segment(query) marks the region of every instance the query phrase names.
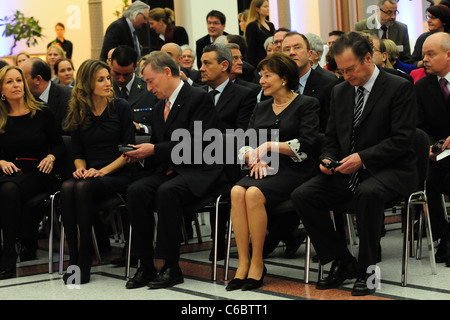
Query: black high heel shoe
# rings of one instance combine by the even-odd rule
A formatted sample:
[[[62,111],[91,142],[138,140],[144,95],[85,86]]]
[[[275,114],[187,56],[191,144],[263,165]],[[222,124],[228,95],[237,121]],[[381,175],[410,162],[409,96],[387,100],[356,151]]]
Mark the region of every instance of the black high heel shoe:
[[[237,290],[242,288],[242,287],[245,283],[247,279],[247,275],[244,279],[241,279],[235,278],[229,282],[226,288],[227,291],[232,291]]]
[[[267,272],[267,270],[265,266],[264,265],[263,273],[260,279],[258,280],[253,279],[251,278],[247,278],[241,288],[242,291],[246,291],[253,290],[257,289],[261,287],[263,283],[263,280]]]

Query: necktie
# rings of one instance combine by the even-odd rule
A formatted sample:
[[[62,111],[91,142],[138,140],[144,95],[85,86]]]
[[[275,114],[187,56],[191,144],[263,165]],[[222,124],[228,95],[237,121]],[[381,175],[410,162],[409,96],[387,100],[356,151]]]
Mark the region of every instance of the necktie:
[[[128,100],[128,92],[126,87],[122,87],[121,90],[121,94],[124,99]]]
[[[354,110],[353,128],[351,137],[350,146],[350,151],[349,155],[354,153],[355,145],[355,130],[363,112],[364,100],[364,89],[363,87],[359,87],[357,91],[357,95],[356,104]],[[358,172],[356,171],[350,175],[349,185],[350,191],[354,192],[360,181]]]
[[[168,99],[165,104],[164,115],[164,121],[166,121],[169,113],[170,111],[170,102]]]
[[[443,78],[442,78],[439,80],[442,92],[446,101],[447,101],[450,94],[450,92],[447,86],[448,82],[447,79]]]
[[[141,53],[139,41],[137,35],[135,31],[133,33],[133,37],[135,49],[138,57],[137,56],[137,61],[139,61],[141,57]]]
[[[387,27],[385,26],[381,26],[381,28],[383,31],[382,38],[380,39],[387,39]]]
[[[216,105],[216,103],[215,98],[218,93],[219,95],[219,91],[215,90],[211,90],[210,92],[209,90],[209,95],[210,95],[213,101],[214,105]]]

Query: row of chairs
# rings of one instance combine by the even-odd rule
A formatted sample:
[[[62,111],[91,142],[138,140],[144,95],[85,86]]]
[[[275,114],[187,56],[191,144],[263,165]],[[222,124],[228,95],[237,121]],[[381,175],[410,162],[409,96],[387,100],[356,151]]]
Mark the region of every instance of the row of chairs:
[[[414,142],[414,146],[418,158],[417,167],[419,173],[420,183],[417,190],[407,199],[401,199],[391,206],[402,204],[405,214],[404,221],[401,286],[407,286],[407,275],[408,257],[413,257],[414,234],[411,230],[411,224],[415,219],[410,209],[414,206],[421,206],[423,210],[418,210],[425,221],[425,228],[427,232],[429,255],[432,273],[436,275],[436,266],[434,258],[434,245],[432,239],[426,194],[425,183],[428,166],[429,141],[427,135],[421,130],[417,128]],[[211,212],[216,218],[213,246],[213,261],[211,267],[212,280],[216,282],[218,265],[217,256],[217,243],[219,206],[226,206],[230,209],[230,194],[231,186],[241,177],[240,166],[236,160],[233,164],[225,164],[225,171],[230,183],[211,191],[208,196],[193,204],[186,209],[186,213]],[[53,273],[53,241],[55,224],[61,225],[59,261],[59,273],[62,273],[64,246],[64,231],[56,213],[58,191],[53,194],[44,195],[49,199],[50,207],[49,260],[49,273]],[[109,211],[119,207],[126,207],[126,200],[120,195],[116,196],[98,205],[98,211]],[[230,218],[228,225],[227,250],[224,263],[224,281],[228,280],[230,251],[232,235],[232,223]],[[279,215],[295,211],[291,199],[272,208],[268,208],[269,214]],[[306,243],[306,250],[304,274],[305,283],[310,283],[311,240],[307,236]],[[131,240],[132,234],[132,229],[129,225],[126,269],[125,270],[125,277],[130,278],[131,250],[132,244]],[[333,212],[337,214],[344,214],[348,217],[354,213],[350,204],[346,204]],[[355,243],[355,232],[351,219],[347,219],[351,246]],[[235,143],[235,136],[224,135],[224,143]],[[101,259],[95,239],[95,232],[93,228],[94,247],[99,263]],[[417,256],[418,260],[421,256],[421,233],[419,233]],[[70,137],[65,137],[65,142],[70,155]],[[319,278],[323,277],[323,267],[319,264]],[[116,211],[120,217],[120,211]]]

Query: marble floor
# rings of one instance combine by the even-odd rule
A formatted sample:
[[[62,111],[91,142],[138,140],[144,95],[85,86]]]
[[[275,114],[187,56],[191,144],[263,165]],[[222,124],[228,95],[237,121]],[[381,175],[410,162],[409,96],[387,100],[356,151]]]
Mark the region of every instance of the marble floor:
[[[0,282],[0,301],[19,300],[71,300],[90,301],[94,300],[111,301],[158,301],[162,303],[170,301],[178,301],[177,312],[193,312],[188,309],[181,309],[194,306],[199,303],[209,306],[226,302],[238,303],[242,301],[262,304],[275,302],[282,311],[284,302],[326,300],[450,300],[450,268],[446,268],[444,264],[437,264],[437,274],[432,275],[426,239],[424,239],[424,248],[421,261],[410,257],[408,268],[408,284],[405,288],[400,285],[401,273],[402,235],[400,221],[386,224],[387,233],[382,239],[382,262],[378,264],[381,272],[381,286],[374,295],[358,298],[351,296],[353,281],[348,281],[339,289],[321,291],[314,288],[318,277],[317,263],[311,262],[310,281],[309,285],[304,283],[305,245],[301,246],[294,259],[287,259],[284,254],[284,248],[282,243],[265,261],[268,271],[264,284],[259,290],[249,292],[237,291],[229,292],[225,290],[226,283],[223,279],[223,261],[219,264],[217,281],[211,281],[211,264],[208,259],[211,245],[209,224],[204,223],[201,227],[203,243],[198,243],[196,235],[189,245],[182,245],[181,266],[184,276],[184,283],[168,289],[152,290],[145,288],[130,290],[125,289],[125,271],[123,267],[117,268],[110,264],[111,260],[119,256],[123,245],[111,239],[112,251],[102,255],[102,265],[94,264],[90,283],[77,287],[71,287],[64,285],[58,272],[57,250],[54,254],[54,273],[48,273],[48,252],[45,247],[45,242],[39,250],[37,259],[17,264],[17,277]],[[231,252],[229,279],[232,279],[237,263],[237,251],[233,245]],[[136,271],[132,268],[131,275]],[[67,255],[65,259],[67,268]],[[324,270],[328,271],[329,265]]]

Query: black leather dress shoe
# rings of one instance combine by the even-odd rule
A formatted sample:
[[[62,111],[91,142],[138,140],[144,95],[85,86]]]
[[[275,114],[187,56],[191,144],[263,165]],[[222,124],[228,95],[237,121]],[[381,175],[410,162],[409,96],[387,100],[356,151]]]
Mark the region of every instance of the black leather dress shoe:
[[[81,273],[80,279],[78,285],[85,284],[90,282],[90,272],[88,273]],[[70,274],[66,272],[62,277],[64,284],[69,285],[77,285],[77,283],[72,282],[68,283],[69,279],[73,274]]]
[[[6,269],[0,270],[0,280],[4,280],[16,277],[16,272],[15,268],[11,269]]]
[[[450,241],[443,241],[441,240],[438,246],[438,248],[435,255],[435,259],[436,263],[440,263],[445,262],[450,258]]]
[[[151,289],[158,289],[171,287],[175,285],[180,284],[184,282],[183,274],[179,266],[172,266],[170,267],[164,266],[159,273],[156,278],[155,278],[148,283],[148,287]]]
[[[374,294],[376,290],[375,286],[370,288],[369,289],[367,279],[369,278],[366,276],[362,277],[359,277],[356,281],[353,287],[352,292],[352,296],[364,296]]]
[[[247,278],[244,282],[241,288],[242,291],[246,291],[253,290],[257,289],[261,287],[263,283],[263,280],[267,272],[267,270],[265,266],[264,265],[263,273],[260,279],[258,280],[250,278]]]
[[[245,282],[246,278],[245,279],[241,279],[235,278],[234,279],[230,281],[226,287],[227,292],[228,291],[232,291],[236,290],[241,289]]]
[[[317,289],[322,290],[337,288],[347,279],[351,279],[356,278],[357,274],[357,262],[355,258],[350,259],[342,260],[344,259],[338,259],[333,262],[328,276],[324,280],[319,280],[316,286]]]
[[[144,287],[152,280],[156,277],[156,269],[154,268],[146,268],[142,267],[137,269],[136,273],[133,278],[129,279],[126,284],[126,288],[128,289],[132,289]]]

